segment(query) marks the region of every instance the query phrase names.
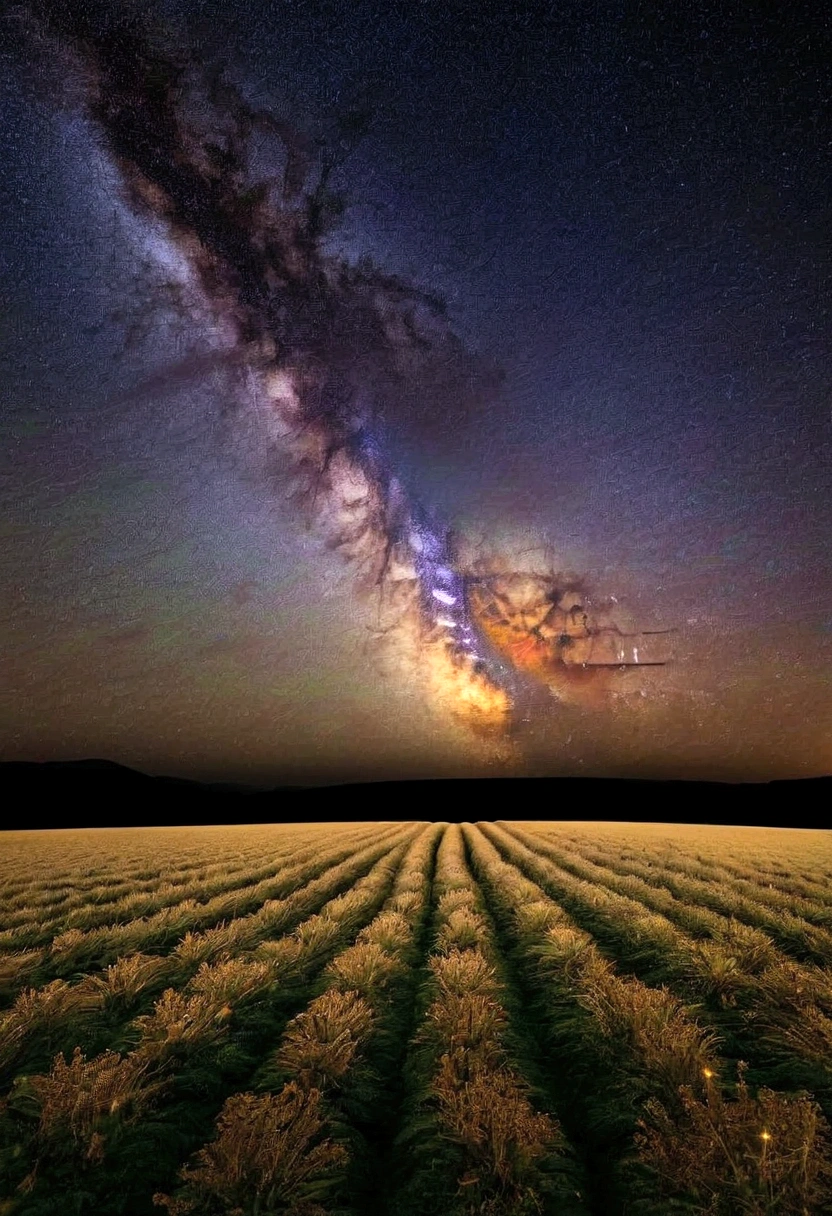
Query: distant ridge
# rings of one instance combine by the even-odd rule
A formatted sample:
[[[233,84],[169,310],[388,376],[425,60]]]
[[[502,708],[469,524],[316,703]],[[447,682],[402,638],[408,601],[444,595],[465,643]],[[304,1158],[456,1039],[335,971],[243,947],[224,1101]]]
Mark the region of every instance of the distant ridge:
[[[597,820],[805,827],[832,827],[832,776],[754,784],[614,778],[518,778],[385,782],[306,788],[290,785],[265,791],[242,785],[199,782],[176,777],[152,776],[108,760],[84,759],[75,762],[0,762],[0,805],[4,806],[3,829],[21,829],[184,825],[355,820],[438,819],[457,821],[484,819]]]

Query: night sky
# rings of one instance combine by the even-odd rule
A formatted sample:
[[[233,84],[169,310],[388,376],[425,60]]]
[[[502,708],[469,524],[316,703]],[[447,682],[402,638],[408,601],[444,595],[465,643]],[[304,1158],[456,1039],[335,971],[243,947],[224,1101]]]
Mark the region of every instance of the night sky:
[[[437,707],[414,662],[396,662],[374,639],[378,605],[340,553],[329,550],[295,499],[262,420],[257,378],[231,332],[192,300],[187,258],[160,222],[136,214],[67,60],[34,43],[28,19],[3,20],[0,113],[5,165],[0,184],[0,520],[0,757],[35,761],[100,756],[151,772],[254,783],[483,774],[643,776],[758,780],[832,773],[832,366],[830,344],[832,18],[816,3],[453,3],[218,3],[178,0],[154,8],[203,64],[223,60],[247,97],[315,139],[332,137],[340,113],[365,105],[370,123],[333,178],[349,203],[326,248],[354,264],[362,256],[446,299],[452,325],[468,350],[455,367],[433,360],[396,394],[366,367],[368,417],[386,469],[436,524],[517,566],[544,560],[614,602],[625,627],[674,630],[670,665],[616,673],[598,697],[572,701],[530,693],[519,697],[507,747],[480,738]]]

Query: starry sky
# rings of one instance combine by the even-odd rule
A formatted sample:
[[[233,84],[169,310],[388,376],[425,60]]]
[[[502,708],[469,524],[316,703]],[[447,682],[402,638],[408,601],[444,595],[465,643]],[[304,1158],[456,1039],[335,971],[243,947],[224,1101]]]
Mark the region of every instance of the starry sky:
[[[5,155],[0,194],[0,755],[5,759],[109,758],[151,772],[258,784],[493,774],[637,776],[760,780],[832,773],[832,368],[830,338],[832,17],[808,2],[760,6],[700,0],[682,6],[618,0],[589,3],[214,3],[209,0],[157,0],[155,8],[205,63],[223,59],[251,97],[314,136],[328,133],[345,106],[367,105],[369,127],[335,174],[349,206],[327,242],[347,260],[364,257],[442,296],[469,353],[462,379],[432,373],[383,406],[375,422],[387,461],[412,498],[458,533],[507,555],[539,552],[619,604],[622,621],[640,628],[675,628],[669,666],[621,673],[601,702],[573,705],[534,696],[515,722],[512,754],[490,753],[433,708],[417,680],[379,656],[372,640],[375,606],[339,555],[321,545],[265,451],[247,365],[215,324],[180,305],[189,267],[161,226],[131,211],[104,140],[59,81],[67,68],[34,51],[24,26],[7,19],[1,31],[0,125]]]

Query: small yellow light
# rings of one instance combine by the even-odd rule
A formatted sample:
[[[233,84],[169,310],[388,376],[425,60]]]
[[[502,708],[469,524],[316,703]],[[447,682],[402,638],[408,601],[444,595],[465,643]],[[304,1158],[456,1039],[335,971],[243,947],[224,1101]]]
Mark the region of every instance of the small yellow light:
[[[712,1070],[708,1068],[704,1068],[703,1071],[704,1076],[708,1079],[713,1078],[714,1074]]]
[[[771,1135],[766,1129],[761,1132],[760,1138],[765,1142],[771,1141]]]

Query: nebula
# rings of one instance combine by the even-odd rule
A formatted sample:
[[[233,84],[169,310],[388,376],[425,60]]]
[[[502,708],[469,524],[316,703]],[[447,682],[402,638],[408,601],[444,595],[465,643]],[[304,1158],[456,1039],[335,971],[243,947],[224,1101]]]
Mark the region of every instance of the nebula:
[[[413,381],[426,359],[453,357],[460,347],[438,299],[362,260],[357,265],[324,250],[324,239],[337,223],[342,200],[328,186],[333,162],[284,120],[251,104],[229,76],[198,64],[185,48],[167,49],[164,35],[129,10],[116,13],[102,6],[43,0],[26,8],[34,30],[61,56],[61,70],[73,79],[71,94],[95,123],[119,175],[128,206],[163,223],[169,240],[190,269],[215,319],[252,375],[253,395],[265,433],[289,473],[292,490],[325,545],[341,552],[355,570],[358,589],[380,599],[379,630],[387,655],[423,681],[437,710],[464,722],[489,748],[511,752],[512,713],[518,681],[534,679],[562,697],[607,685],[616,666],[644,661],[645,643],[624,635],[605,610],[593,611],[581,587],[552,572],[520,573],[505,559],[466,560],[448,532],[410,496],[384,454],[375,426],[368,381]],[[274,160],[263,175],[263,143]]]

